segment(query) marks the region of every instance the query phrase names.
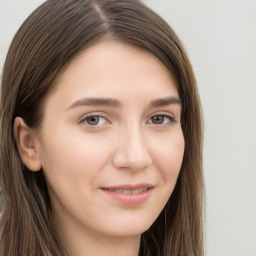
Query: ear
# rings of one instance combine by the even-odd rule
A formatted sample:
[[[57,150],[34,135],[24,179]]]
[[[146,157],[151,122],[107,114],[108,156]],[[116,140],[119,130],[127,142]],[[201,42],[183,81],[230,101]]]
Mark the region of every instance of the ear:
[[[20,157],[22,161],[28,169],[35,172],[41,170],[41,162],[38,156],[37,151],[35,146],[35,142],[34,135],[31,129],[25,124],[24,120],[20,117],[16,117],[14,123],[14,134],[16,142]]]

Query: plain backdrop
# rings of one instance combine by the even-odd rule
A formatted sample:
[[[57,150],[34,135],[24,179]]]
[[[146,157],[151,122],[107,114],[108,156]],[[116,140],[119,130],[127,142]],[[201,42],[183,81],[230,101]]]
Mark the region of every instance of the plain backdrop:
[[[197,79],[204,113],[205,127],[204,160],[204,169],[206,185],[206,256],[256,256],[256,250],[256,0],[143,0],[166,20],[173,27],[184,43],[191,59]],[[15,32],[24,20],[33,9],[43,2],[42,0],[0,0],[0,70],[1,70],[8,47]]]

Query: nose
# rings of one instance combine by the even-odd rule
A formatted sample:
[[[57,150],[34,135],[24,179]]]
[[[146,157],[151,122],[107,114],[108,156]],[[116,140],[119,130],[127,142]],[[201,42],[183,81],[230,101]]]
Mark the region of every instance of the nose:
[[[132,170],[142,170],[152,165],[152,160],[147,146],[146,139],[142,135],[142,133],[139,127],[132,127],[126,130],[118,140],[118,145],[113,157],[113,164],[116,168],[120,168]]]

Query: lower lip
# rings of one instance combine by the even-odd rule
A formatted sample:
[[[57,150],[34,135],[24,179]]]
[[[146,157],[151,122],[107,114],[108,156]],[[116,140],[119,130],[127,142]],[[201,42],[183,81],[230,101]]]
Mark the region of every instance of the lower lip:
[[[103,189],[101,190],[105,193],[113,198],[119,202],[123,204],[132,205],[139,205],[145,203],[150,197],[153,188],[152,188],[138,194],[125,194],[114,191]]]

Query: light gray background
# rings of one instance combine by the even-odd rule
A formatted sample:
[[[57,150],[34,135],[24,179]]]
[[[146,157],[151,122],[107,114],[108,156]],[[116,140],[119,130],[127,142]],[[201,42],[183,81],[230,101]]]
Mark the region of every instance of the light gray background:
[[[205,126],[204,168],[205,172],[207,201],[206,242],[207,256],[256,256],[256,250],[256,0],[145,0],[146,3],[167,20],[176,31],[186,46],[196,74],[204,112]],[[43,1],[39,0],[0,0],[0,69],[2,69],[3,62],[10,42],[15,32],[30,12]]]

